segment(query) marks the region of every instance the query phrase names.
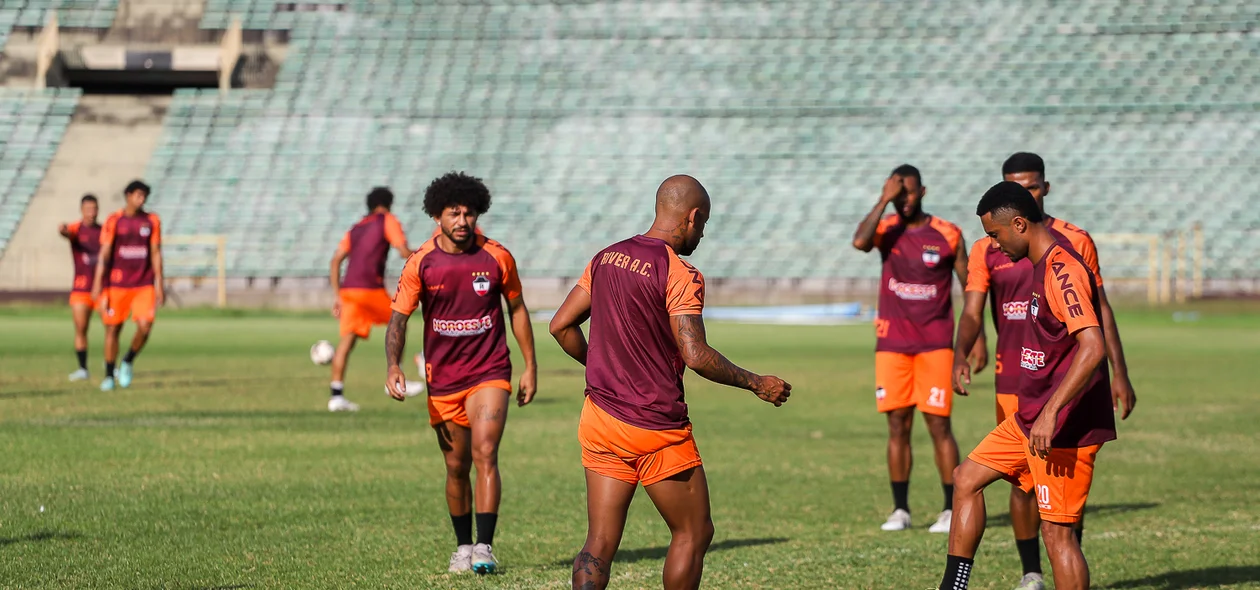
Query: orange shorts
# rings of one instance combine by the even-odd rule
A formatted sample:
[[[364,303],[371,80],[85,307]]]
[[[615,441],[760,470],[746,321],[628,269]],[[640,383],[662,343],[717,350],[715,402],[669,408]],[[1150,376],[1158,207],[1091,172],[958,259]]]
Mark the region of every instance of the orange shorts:
[[[1053,448],[1047,458],[1043,459],[1029,452],[1029,442],[1012,415],[985,437],[969,455],[967,459],[1002,473],[1006,479],[1027,492],[1035,491],[1041,519],[1054,523],[1071,524],[1081,520],[1091,484],[1096,456],[1102,444],[1078,448]]]
[[[96,301],[92,298],[90,293],[86,292],[79,292],[75,291],[70,293],[68,302],[70,306],[85,305],[92,308],[96,308]]]
[[[1009,417],[1014,415],[1018,410],[1018,394],[997,393],[995,397],[996,399],[996,410],[997,424],[1001,424]]]
[[[388,294],[382,289],[345,288],[338,291],[341,307],[339,321],[341,335],[354,334],[360,338],[369,338],[373,325],[384,325],[389,322],[392,314],[391,306],[392,302]]]
[[[597,406],[587,397],[581,414],[578,436],[582,451],[582,463],[584,467],[601,475],[632,484],[640,483],[649,486],[688,469],[701,465],[702,461],[689,424],[683,429],[657,430],[644,429],[620,421]]]
[[[447,421],[466,427],[471,426],[466,410],[467,399],[474,393],[480,390],[492,388],[511,392],[511,384],[505,380],[492,380],[456,393],[439,396],[428,396],[428,407],[430,418],[430,426],[436,426]]]
[[[942,349],[916,354],[909,354],[889,352],[877,352],[875,361],[877,410],[882,413],[909,407],[915,407],[924,413],[947,417],[951,415],[953,394],[951,380],[951,371],[953,363],[953,350]]]
[[[106,325],[114,326],[123,324],[129,317],[135,322],[152,322],[155,318],[155,290],[153,286],[144,286],[140,287],[109,287],[105,290],[100,301],[102,322]]]

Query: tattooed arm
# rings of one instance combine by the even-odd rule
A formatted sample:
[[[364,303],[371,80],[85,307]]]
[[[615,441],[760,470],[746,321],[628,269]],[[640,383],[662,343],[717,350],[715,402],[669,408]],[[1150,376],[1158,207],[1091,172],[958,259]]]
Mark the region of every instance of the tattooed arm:
[[[739,367],[727,359],[719,352],[707,344],[705,328],[701,314],[671,316],[670,321],[677,345],[685,364],[703,378],[721,384],[750,390],[763,400],[778,406],[782,405],[790,395],[791,385],[774,376],[761,376]]]
[[[385,344],[388,370],[386,386],[391,397],[399,401],[405,400],[405,393],[407,389],[405,376],[400,366],[405,344],[407,327],[410,315],[393,311],[386,331]]]

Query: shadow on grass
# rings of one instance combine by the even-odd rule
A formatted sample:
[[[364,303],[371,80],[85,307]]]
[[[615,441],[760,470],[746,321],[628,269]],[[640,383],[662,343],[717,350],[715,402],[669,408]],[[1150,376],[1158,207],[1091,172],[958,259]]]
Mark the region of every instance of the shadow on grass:
[[[1142,502],[1144,503],[1124,503],[1089,505],[1085,506],[1085,516],[1102,516],[1116,514],[1121,514],[1160,507],[1160,503]],[[1009,513],[989,515],[986,523],[987,527],[1000,526],[1008,526],[1012,523]],[[1089,528],[1089,519],[1085,518],[1085,527]]]
[[[42,398],[59,396],[71,393],[70,389],[44,389],[42,390],[33,390],[17,391],[0,393],[0,400],[7,399],[36,398]]]
[[[82,534],[48,531],[43,531],[18,537],[0,537],[0,548],[6,547],[10,545],[58,540],[71,540],[81,538]]]
[[[1247,566],[1226,566],[1167,572],[1143,578],[1113,583],[1102,588],[1109,589],[1152,588],[1158,590],[1188,590],[1196,588],[1233,585],[1260,582],[1260,566],[1255,565]]]
[[[614,564],[625,564],[648,560],[664,559],[668,551],[668,546],[662,546],[638,549],[620,549],[614,559]],[[729,539],[711,544],[709,548],[708,553],[745,547],[779,544],[791,541],[787,538],[753,538],[751,539]],[[556,562],[556,566],[572,566],[573,559]]]

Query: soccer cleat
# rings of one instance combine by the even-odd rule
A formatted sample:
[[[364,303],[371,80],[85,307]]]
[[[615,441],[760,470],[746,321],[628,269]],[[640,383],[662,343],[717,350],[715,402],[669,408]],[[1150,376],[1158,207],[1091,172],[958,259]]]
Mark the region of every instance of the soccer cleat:
[[[931,533],[944,533],[949,534],[952,520],[952,510],[944,510],[939,514],[935,523],[930,526],[929,531]]]
[[[88,380],[90,376],[86,369],[79,369],[74,372],[70,374],[68,378],[70,382],[75,382],[79,381]]]
[[[472,570],[473,545],[460,545],[450,558],[448,572],[455,573],[467,572]]]
[[[1045,590],[1046,588],[1042,575],[1037,573],[1029,573],[1024,575],[1019,584],[1014,590]]]
[[[125,388],[130,387],[132,380],[132,364],[130,363],[124,362],[120,364],[117,377],[118,386]]]
[[[331,412],[356,412],[360,409],[358,405],[346,399],[342,396],[338,395],[339,396],[330,396],[328,403],[328,410]]]
[[[472,554],[471,567],[474,572],[481,575],[492,574],[496,571],[497,565],[497,561],[492,552],[491,546],[487,544],[475,544],[472,549]]]
[[[107,392],[115,390],[115,381],[113,377],[106,377],[102,382],[100,386],[101,391]]]
[[[886,531],[897,531],[906,530],[911,527],[911,516],[908,511],[901,509],[897,509],[890,515],[885,523],[881,526],[881,530]]]

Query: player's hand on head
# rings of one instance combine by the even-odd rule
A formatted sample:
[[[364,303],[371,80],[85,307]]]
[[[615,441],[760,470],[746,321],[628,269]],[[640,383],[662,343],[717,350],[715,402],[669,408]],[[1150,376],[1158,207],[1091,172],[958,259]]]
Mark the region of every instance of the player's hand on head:
[[[399,366],[393,366],[388,369],[386,385],[387,390],[392,398],[398,401],[405,401],[407,392],[407,386],[405,374]]]
[[[537,385],[536,371],[533,369],[526,369],[522,375],[518,386],[517,397],[518,407],[524,406],[531,403],[536,393]]]
[[[778,407],[785,403],[790,395],[791,389],[791,385],[782,379],[775,376],[760,376],[753,385],[753,392],[761,399]]]
[[[952,372],[952,386],[955,393],[964,396],[970,395],[965,386],[971,384],[971,367],[967,358],[958,358],[956,356]]]
[[[1121,411],[1121,420],[1127,419],[1133,410],[1136,403],[1136,396],[1131,383],[1127,376],[1117,376],[1112,379],[1111,387],[1113,402],[1113,411]]]
[[[881,201],[885,203],[890,202],[899,196],[905,189],[904,180],[902,176],[898,174],[893,174],[885,181],[881,195]]]

